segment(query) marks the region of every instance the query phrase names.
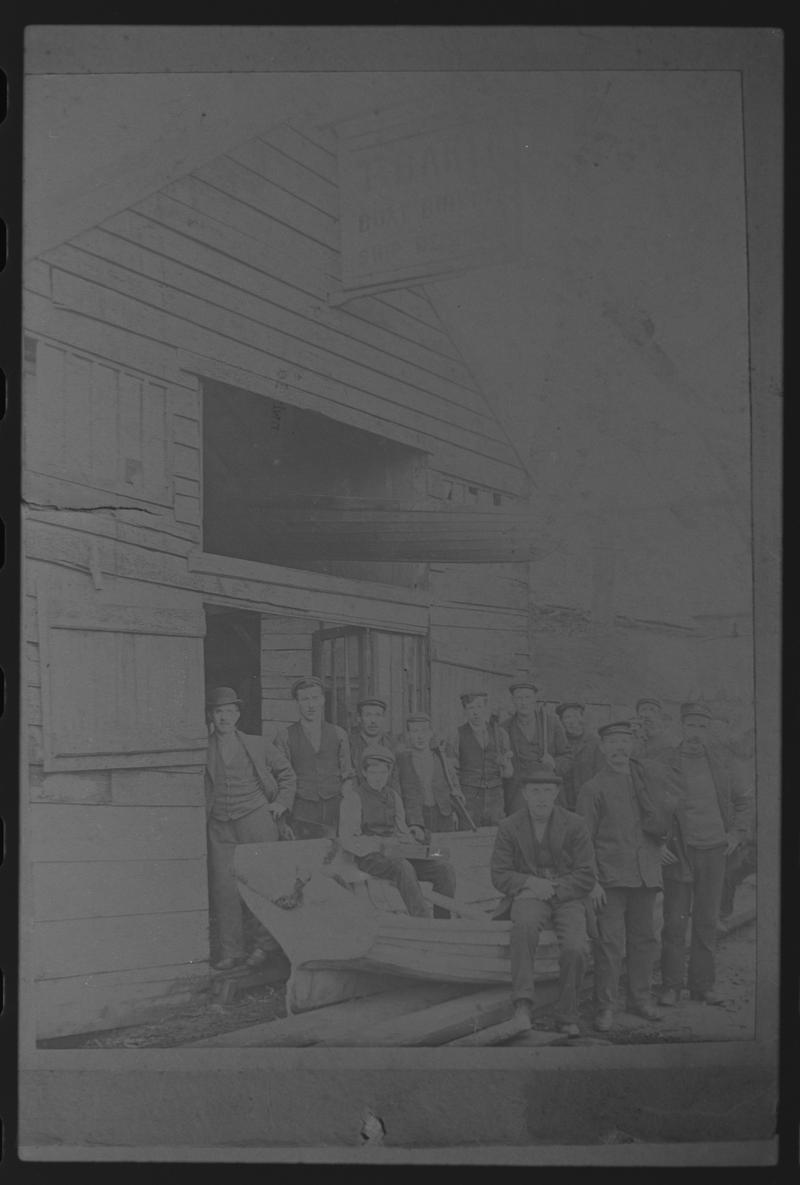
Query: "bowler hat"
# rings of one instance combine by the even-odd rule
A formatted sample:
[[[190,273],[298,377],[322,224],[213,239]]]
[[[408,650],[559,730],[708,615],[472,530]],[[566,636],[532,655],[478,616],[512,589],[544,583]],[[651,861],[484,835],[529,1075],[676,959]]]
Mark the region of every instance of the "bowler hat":
[[[385,712],[388,706],[387,701],[380,698],[373,697],[371,698],[365,698],[358,701],[356,706],[359,713],[364,707],[372,705],[380,708]]]
[[[633,730],[630,721],[623,720],[605,724],[597,729],[598,735],[602,738],[615,734],[626,735],[633,735]]]
[[[681,704],[680,709],[680,716],[682,721],[689,716],[698,716],[707,719],[712,719],[712,713],[710,709],[707,705],[700,702],[686,702]]]
[[[360,760],[362,770],[370,760],[384,763],[392,767],[395,763],[395,757],[392,751],[384,745],[373,745],[365,747]]]
[[[296,680],[293,684],[291,690],[292,697],[296,699],[299,691],[308,688],[317,687],[324,691],[322,680],[315,676],[306,676]]]
[[[585,711],[585,704],[577,702],[565,702],[558,705],[555,709],[555,714],[561,718],[566,711],[571,709]]]
[[[231,704],[241,706],[243,702],[234,689],[226,686],[221,686],[213,689],[208,692],[206,700],[206,706],[211,709]]]

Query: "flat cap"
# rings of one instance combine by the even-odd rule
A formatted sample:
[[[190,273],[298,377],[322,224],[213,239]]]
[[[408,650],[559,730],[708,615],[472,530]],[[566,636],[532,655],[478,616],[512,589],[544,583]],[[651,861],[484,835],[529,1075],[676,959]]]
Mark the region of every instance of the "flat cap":
[[[521,783],[521,787],[530,784],[536,785],[543,784],[550,784],[561,785],[563,781],[560,775],[552,771],[543,770],[534,772],[525,776]]]
[[[652,697],[641,697],[636,703],[635,709],[637,714],[642,706],[648,704],[655,706],[660,710],[662,710],[663,706],[661,702],[657,699]]]
[[[682,720],[689,716],[698,716],[711,720],[713,717],[711,710],[706,704],[699,702],[686,702],[681,704],[680,709],[680,716]]]
[[[224,706],[230,704],[241,706],[243,702],[234,689],[226,686],[219,686],[209,691],[207,695],[206,702],[207,707],[212,708]]]
[[[392,751],[385,746],[379,745],[366,746],[363,752],[360,764],[363,769],[370,761],[383,763],[391,767],[395,764],[395,757]]]
[[[539,687],[531,681],[520,680],[514,682],[509,686],[509,690],[512,695],[516,691],[522,689],[529,689],[537,693],[539,692]]]
[[[292,697],[296,699],[300,690],[308,688],[317,687],[321,690],[324,690],[322,680],[316,676],[305,676],[296,680],[293,684],[291,690]]]
[[[461,705],[466,707],[466,706],[477,698],[488,698],[488,692],[484,690],[471,690],[463,692],[460,696]]]
[[[555,707],[555,713],[561,718],[566,711],[571,709],[583,711],[585,710],[585,704],[577,702],[564,702]]]
[[[416,713],[409,715],[406,719],[406,726],[422,723],[429,724],[431,723],[431,719],[429,715],[425,713]]]
[[[358,701],[356,706],[359,713],[365,706],[375,706],[379,707],[384,711],[386,711],[388,706],[387,701],[377,697],[367,697]]]
[[[602,726],[597,729],[598,735],[602,738],[607,736],[617,734],[633,736],[633,730],[630,721],[623,720],[608,723]]]

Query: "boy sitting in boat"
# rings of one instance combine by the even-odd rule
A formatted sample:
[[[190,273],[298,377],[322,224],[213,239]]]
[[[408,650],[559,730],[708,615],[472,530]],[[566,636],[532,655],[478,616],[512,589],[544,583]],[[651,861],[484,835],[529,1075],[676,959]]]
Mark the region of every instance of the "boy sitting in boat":
[[[377,745],[366,748],[362,755],[355,788],[345,788],[340,811],[339,838],[343,847],[355,854],[357,867],[370,875],[388,880],[398,888],[410,916],[429,916],[429,910],[419,884],[420,879],[430,882],[437,893],[452,898],[455,891],[455,872],[452,865],[442,857],[407,858],[391,852],[391,840],[409,844],[425,842],[425,833],[421,826],[407,823],[401,797],[389,783],[395,764],[394,754],[384,746]],[[434,904],[433,917],[450,917],[450,912]]]
[[[491,861],[491,877],[495,888],[506,895],[505,909],[510,905],[512,994],[516,1018],[527,1028],[531,1027],[530,1011],[534,1001],[534,962],[541,929],[554,928],[559,944],[560,980],[558,1001],[554,1009],[559,1029],[570,1036],[578,1036],[578,1000],[588,949],[585,902],[595,883],[594,854],[588,829],[582,818],[555,804],[561,785],[561,776],[547,770],[529,774],[520,788],[524,805],[499,824]]]

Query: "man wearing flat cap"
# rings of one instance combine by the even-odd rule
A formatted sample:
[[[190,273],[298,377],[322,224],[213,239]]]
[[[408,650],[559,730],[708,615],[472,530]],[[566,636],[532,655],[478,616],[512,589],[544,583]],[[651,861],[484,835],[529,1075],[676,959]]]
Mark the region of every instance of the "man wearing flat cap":
[[[344,794],[340,818],[339,839],[342,846],[355,854],[357,867],[370,875],[388,880],[398,888],[410,916],[429,917],[429,910],[419,885],[420,879],[431,883],[434,891],[450,898],[454,897],[456,881],[453,866],[443,858],[403,858],[386,852],[387,841],[396,840],[423,843],[426,835],[421,827],[407,820],[401,796],[390,784],[395,761],[394,753],[383,745],[365,747],[355,785],[349,785]],[[434,917],[450,917],[449,911],[433,906]]]
[[[664,919],[661,956],[662,986],[661,1003],[668,1006],[678,1003],[684,985],[687,929],[691,917],[691,944],[689,952],[687,985],[693,1000],[716,1005],[722,1001],[715,991],[715,954],[718,918],[727,858],[746,842],[752,831],[754,808],[752,789],[744,783],[739,767],[728,751],[708,739],[712,713],[704,703],[686,702],[680,708],[682,737],[680,744],[661,754],[659,760],[670,769],[680,789],[672,817],[664,869]]]
[[[454,794],[464,801],[463,795],[459,788],[455,772],[445,745],[434,738],[430,717],[425,712],[408,716],[406,720],[406,732],[409,747],[398,751],[396,767],[400,790],[408,822],[423,827],[427,834],[457,830],[458,818],[453,801]]]
[[[656,758],[673,743],[669,730],[663,706],[660,700],[650,697],[641,697],[636,704],[637,738],[632,755],[636,758]]]
[[[555,713],[563,726],[571,762],[562,772],[563,784],[558,803],[572,811],[576,810],[577,796],[582,786],[604,766],[604,759],[598,735],[587,727],[585,717],[585,704],[574,701],[566,701],[556,706]]]
[[[559,998],[554,1011],[559,1028],[570,1036],[579,1036],[578,1011],[579,996],[588,950],[586,923],[586,898],[595,885],[594,859],[588,830],[582,818],[555,804],[562,780],[552,771],[531,774],[521,789],[524,806],[499,824],[491,861],[492,884],[506,896],[498,917],[509,908],[512,925],[511,941],[512,993],[516,1016],[525,1028],[531,1028],[530,1010],[534,1002],[534,966],[540,931],[545,927],[553,927],[558,938],[560,970]]]
[[[489,713],[487,691],[480,689],[464,691],[460,697],[467,721],[458,728],[454,749],[457,754],[459,785],[465,800],[467,811],[478,827],[496,825],[504,815],[503,779],[511,776],[513,772],[508,734]]]
[[[350,753],[353,766],[356,770],[360,767],[361,757],[365,748],[369,746],[381,745],[395,752],[396,747],[388,733],[386,715],[388,707],[387,701],[379,697],[367,697],[359,700],[357,704],[357,718],[356,725],[349,734]]]
[[[529,680],[517,680],[509,687],[515,712],[503,723],[511,743],[513,775],[505,781],[505,801],[506,813],[510,814],[521,807],[522,803],[519,791],[523,783],[534,773],[557,772],[562,779],[570,768],[571,758],[561,721],[547,710],[544,704],[538,702],[538,686]]]
[[[216,969],[230,970],[244,958],[243,906],[234,878],[233,853],[236,843],[272,842],[279,839],[281,831],[289,838],[286,821],[292,808],[296,786],[295,774],[285,755],[263,737],[243,734],[237,728],[242,701],[231,687],[216,687],[207,696],[207,709],[211,730],[207,752],[205,779],[207,805],[210,901],[220,953]],[[265,958],[257,944],[249,960],[255,966]]]
[[[324,691],[322,681],[314,675],[296,680],[292,687],[292,694],[298,705],[299,719],[282,732],[276,740],[289,760],[297,776],[297,789],[292,817],[292,826],[298,839],[330,837],[337,834],[343,789],[354,776],[347,734],[343,729],[324,720]]]
[[[597,912],[594,968],[595,1028],[604,1032],[612,1027],[624,951],[627,976],[627,1010],[652,1021],[663,1017],[651,1002],[651,976],[658,949],[655,920],[656,897],[662,885],[661,864],[668,831],[672,798],[675,792],[665,769],[656,762],[641,762],[631,758],[633,731],[629,721],[616,721],[598,729],[606,766],[583,786],[578,796],[578,811],[585,819],[594,848],[598,882],[591,896]]]

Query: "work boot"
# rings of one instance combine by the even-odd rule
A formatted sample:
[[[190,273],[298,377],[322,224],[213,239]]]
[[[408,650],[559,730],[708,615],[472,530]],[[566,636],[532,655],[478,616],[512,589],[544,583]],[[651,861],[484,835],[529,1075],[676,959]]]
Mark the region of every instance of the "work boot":
[[[580,1036],[580,1029],[577,1023],[573,1022],[562,1022],[558,1024],[558,1031],[570,1037],[576,1037]]]
[[[692,1000],[710,1005],[722,1005],[724,1001],[717,993],[710,989],[703,991],[690,993]]]
[[[526,1000],[522,999],[514,1002],[514,1014],[513,1019],[519,1026],[521,1030],[531,1030],[532,1024],[530,1010],[530,1003]]]
[[[595,1016],[594,1025],[595,1030],[602,1032],[608,1032],[612,1028],[613,1020],[613,1013],[610,1008],[606,1008],[599,1011]]]
[[[658,1003],[663,1006],[672,1007],[677,1005],[679,997],[677,989],[673,988],[665,988],[662,992],[659,998]]]
[[[627,1011],[632,1014],[651,1021],[661,1021],[663,1018],[663,1014],[649,1002],[637,1003],[628,1003]]]

